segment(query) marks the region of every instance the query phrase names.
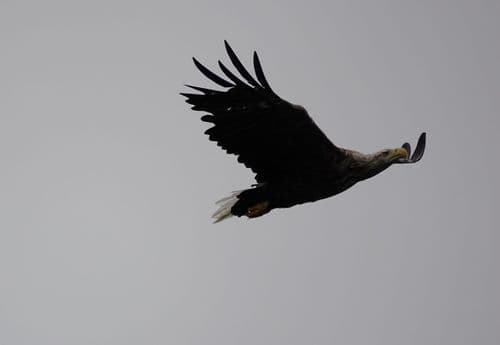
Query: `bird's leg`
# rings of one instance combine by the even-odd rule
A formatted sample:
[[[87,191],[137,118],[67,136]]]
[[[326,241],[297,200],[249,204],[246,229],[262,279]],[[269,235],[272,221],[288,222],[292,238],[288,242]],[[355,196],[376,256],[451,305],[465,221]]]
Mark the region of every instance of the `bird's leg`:
[[[269,201],[263,201],[253,206],[248,208],[246,214],[247,217],[252,218],[258,217],[263,215],[270,211],[268,207],[270,203],[269,202]]]

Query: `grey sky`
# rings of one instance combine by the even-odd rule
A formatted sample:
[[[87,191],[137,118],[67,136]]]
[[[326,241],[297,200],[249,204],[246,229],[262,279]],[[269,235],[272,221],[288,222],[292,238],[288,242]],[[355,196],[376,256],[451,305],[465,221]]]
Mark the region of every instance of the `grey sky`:
[[[0,307],[0,345],[107,344],[249,344],[411,344],[500,344],[499,193],[498,134],[500,130],[500,1],[331,1],[327,2],[253,1],[84,1],[3,1],[0,5]],[[223,39],[227,39],[246,64],[255,48],[259,52],[268,80],[281,97],[306,107],[321,128],[340,146],[369,152],[410,141],[414,146],[421,131],[428,131],[428,150],[420,164],[394,167],[334,198],[285,210],[276,210],[254,221],[234,218],[212,226],[213,201],[253,183],[253,175],[203,136],[205,126],[178,94],[186,83],[210,85],[193,67],[190,57],[195,55],[212,68],[224,56]]]

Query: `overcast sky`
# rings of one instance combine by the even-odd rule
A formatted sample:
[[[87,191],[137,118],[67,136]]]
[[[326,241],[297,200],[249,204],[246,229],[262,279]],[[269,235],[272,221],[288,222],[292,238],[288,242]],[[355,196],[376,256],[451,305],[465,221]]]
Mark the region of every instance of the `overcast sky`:
[[[500,343],[499,195],[500,71],[500,1],[493,1],[201,1],[4,1],[0,2],[0,286],[0,345],[98,345],[102,344],[241,345],[271,344],[496,345]],[[334,198],[275,212],[258,219],[233,218],[213,226],[210,216],[216,209],[214,201],[255,182],[251,173],[202,135],[206,127],[178,94],[185,83],[212,86],[192,65],[192,55],[214,68],[218,58],[227,61],[222,40],[227,39],[245,63],[250,63],[253,50],[258,50],[269,82],[281,97],[304,106],[336,145],[368,152],[416,141],[421,131],[428,131],[428,150],[419,164],[396,166]]]

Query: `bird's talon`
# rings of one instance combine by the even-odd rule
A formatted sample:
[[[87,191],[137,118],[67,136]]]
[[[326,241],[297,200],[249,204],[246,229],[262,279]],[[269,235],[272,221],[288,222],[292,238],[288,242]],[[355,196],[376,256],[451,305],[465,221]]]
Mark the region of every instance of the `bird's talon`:
[[[269,201],[265,201],[257,204],[253,206],[248,208],[246,214],[247,217],[252,218],[258,217],[268,212]]]

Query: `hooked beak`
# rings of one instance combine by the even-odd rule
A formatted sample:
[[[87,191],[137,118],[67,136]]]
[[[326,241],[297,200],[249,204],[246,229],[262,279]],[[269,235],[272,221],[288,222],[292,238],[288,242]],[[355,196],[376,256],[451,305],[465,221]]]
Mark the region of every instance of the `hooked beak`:
[[[409,156],[409,153],[405,148],[401,147],[399,148],[397,148],[390,151],[388,158],[390,162],[399,162],[400,160],[404,160],[404,161],[408,160]]]

